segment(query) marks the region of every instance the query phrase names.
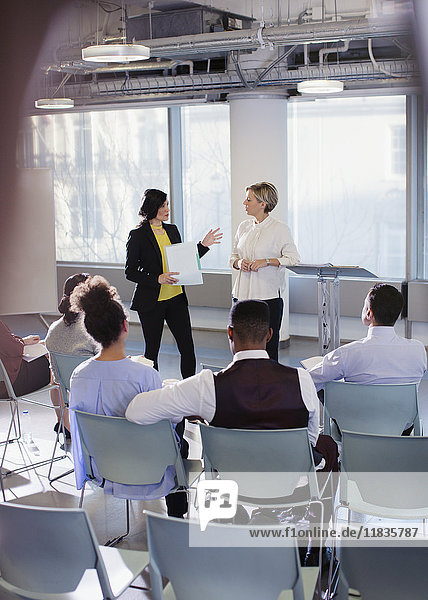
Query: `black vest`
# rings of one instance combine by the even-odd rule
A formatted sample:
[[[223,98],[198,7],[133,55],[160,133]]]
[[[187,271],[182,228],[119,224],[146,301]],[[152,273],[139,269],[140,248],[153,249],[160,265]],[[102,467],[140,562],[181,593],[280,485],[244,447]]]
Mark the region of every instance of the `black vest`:
[[[245,359],[236,361],[231,367],[214,375],[216,402],[216,411],[213,419],[210,424],[217,427],[251,429],[286,429],[307,427],[309,414],[301,395],[298,373],[296,369],[284,366],[271,359]]]

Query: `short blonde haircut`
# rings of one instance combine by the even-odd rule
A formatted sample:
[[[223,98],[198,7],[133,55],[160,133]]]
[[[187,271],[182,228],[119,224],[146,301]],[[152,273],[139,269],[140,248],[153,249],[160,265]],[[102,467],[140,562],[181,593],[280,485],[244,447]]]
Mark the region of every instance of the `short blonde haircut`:
[[[268,213],[272,211],[276,206],[278,202],[278,192],[276,188],[272,183],[266,182],[259,182],[246,187],[246,191],[251,190],[258,202],[265,202],[265,212]]]

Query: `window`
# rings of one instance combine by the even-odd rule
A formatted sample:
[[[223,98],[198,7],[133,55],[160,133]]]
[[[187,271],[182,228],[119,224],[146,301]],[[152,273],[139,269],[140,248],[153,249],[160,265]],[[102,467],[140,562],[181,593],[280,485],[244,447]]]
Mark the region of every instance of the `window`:
[[[203,268],[220,269],[228,269],[228,260],[231,250],[231,218],[230,157],[229,108],[226,104],[182,107],[181,111],[183,184],[183,207],[184,239],[197,241],[202,239],[206,232],[211,228],[221,227],[224,234],[222,244],[213,247],[202,261]]]
[[[57,261],[120,263],[125,262],[125,248],[129,230],[136,226],[139,220],[138,212],[143,191],[150,186],[169,191],[169,156],[166,108],[100,111],[32,117],[26,121],[25,129],[20,138],[24,146],[18,154],[26,167],[48,167],[53,169],[56,225]]]
[[[404,162],[405,152],[405,129],[406,109],[404,96],[323,99],[289,103],[289,220],[303,263],[330,263],[343,265],[358,265],[366,268],[383,278],[405,278],[406,198],[406,186]]]
[[[405,123],[398,125],[392,125],[391,130],[391,174],[401,176],[405,175],[406,169],[406,130]]]

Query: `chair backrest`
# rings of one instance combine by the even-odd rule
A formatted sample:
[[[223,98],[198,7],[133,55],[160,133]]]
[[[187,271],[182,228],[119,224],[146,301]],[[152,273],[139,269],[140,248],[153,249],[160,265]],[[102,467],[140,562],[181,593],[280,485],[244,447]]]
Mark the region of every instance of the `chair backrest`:
[[[3,502],[0,506],[0,587],[18,595],[31,598],[33,593],[58,594],[74,591],[87,569],[97,569],[100,583],[106,596],[110,589],[104,564],[98,548],[96,537],[85,511],[80,509],[67,509],[32,507]],[[24,590],[30,593],[25,595]]]
[[[383,597],[392,600],[419,600],[427,596],[428,582],[428,571],[426,567],[428,559],[428,547],[422,547],[411,542],[406,545],[401,545],[393,547],[385,545],[381,546],[377,543],[370,542],[366,545],[357,547],[343,547],[339,549],[340,564],[339,581],[337,600],[348,600],[348,588],[358,590],[364,600],[378,600]]]
[[[231,478],[238,482],[239,497],[258,499],[280,498],[291,495],[302,476],[308,477],[311,497],[319,497],[312,451],[308,436],[307,428],[283,430],[248,430],[220,428],[200,424],[201,435],[203,450],[204,468],[207,474],[212,470],[218,471],[222,479]]]
[[[128,421],[124,418],[87,413],[79,410],[74,410],[83,453],[86,473],[89,478],[93,477],[90,457],[94,459],[100,476],[108,480],[122,484],[134,485],[155,484],[161,480],[167,467],[172,464],[176,469],[178,485],[186,485],[185,471],[173,428],[169,421],[162,421],[149,425],[139,425]]]
[[[4,382],[6,389],[6,394],[7,392],[9,398],[5,399],[16,399],[17,398],[13,389],[13,387],[9,377],[6,369],[1,359],[0,360],[0,383]]]
[[[417,398],[417,384],[393,384],[365,385],[356,383],[333,381],[326,384],[324,394],[324,433],[331,435],[330,417],[334,419],[342,430],[391,435],[400,435],[409,423],[415,423],[415,433],[420,434],[420,427]]]
[[[61,390],[64,402],[67,403],[67,393],[70,389],[70,382],[71,376],[76,367],[80,365],[83,362],[89,359],[93,355],[71,355],[54,352],[49,353],[51,363],[54,369],[57,382],[61,386]]]
[[[203,370],[204,369],[210,370],[213,372],[218,372],[222,371],[225,367],[221,367],[221,366],[204,363],[200,363],[200,364]]]
[[[347,502],[348,487],[350,480],[358,489],[359,493],[365,502],[381,507],[401,509],[425,509],[428,515],[428,437],[412,436],[387,436],[343,431],[342,444],[340,491],[341,500]]]
[[[152,513],[146,512],[152,591],[153,600],[162,600],[162,575],[169,579],[177,598],[184,598],[188,600],[216,600],[220,599],[225,600],[276,600],[282,590],[293,589],[295,600],[303,600],[303,591],[299,559],[296,544],[284,545],[272,547],[260,546],[251,542],[249,527],[213,524],[209,524],[205,531],[201,533],[199,524],[185,520],[172,518]],[[204,545],[204,538],[210,538],[218,547],[209,547],[209,542]],[[247,544],[247,547],[236,547],[237,540],[241,540],[241,545]],[[263,527],[267,530],[279,528]],[[200,543],[191,543],[199,539]]]

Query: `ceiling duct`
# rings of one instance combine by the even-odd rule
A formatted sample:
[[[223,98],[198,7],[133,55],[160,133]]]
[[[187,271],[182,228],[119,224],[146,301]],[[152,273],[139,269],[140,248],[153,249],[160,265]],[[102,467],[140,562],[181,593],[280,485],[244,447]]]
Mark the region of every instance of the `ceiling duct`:
[[[205,6],[195,6],[191,8],[175,9],[170,11],[149,13],[128,18],[126,24],[128,42],[139,39],[154,39],[176,37],[187,35],[205,34],[235,30],[250,29],[254,19],[246,16],[236,14]]]

